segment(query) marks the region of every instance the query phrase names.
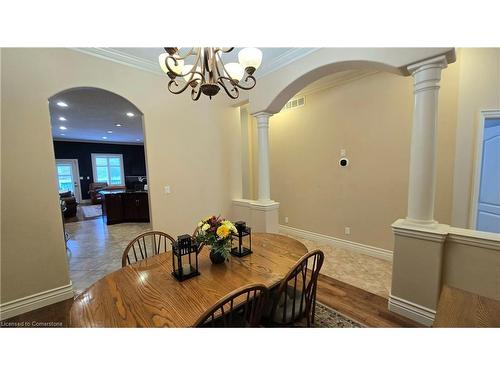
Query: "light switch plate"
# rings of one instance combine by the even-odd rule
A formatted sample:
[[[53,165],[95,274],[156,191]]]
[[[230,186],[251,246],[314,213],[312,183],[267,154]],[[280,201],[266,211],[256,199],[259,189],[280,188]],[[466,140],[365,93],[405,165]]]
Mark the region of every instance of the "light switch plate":
[[[164,193],[166,194],[170,194],[171,192],[171,187],[169,186],[164,186]]]

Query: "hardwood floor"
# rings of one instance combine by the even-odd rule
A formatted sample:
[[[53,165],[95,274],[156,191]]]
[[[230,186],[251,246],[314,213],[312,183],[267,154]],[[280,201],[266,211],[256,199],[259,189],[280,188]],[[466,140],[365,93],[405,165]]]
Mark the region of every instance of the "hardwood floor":
[[[69,311],[73,303],[73,299],[67,299],[67,300],[54,304],[23,314],[4,320],[0,322],[0,327],[4,328],[7,327],[17,327],[32,328],[49,327],[54,328],[65,327],[69,327]]]
[[[387,307],[387,300],[379,296],[321,274],[318,281],[317,300],[324,304],[353,319],[369,327],[421,327],[419,324],[389,311]],[[0,327],[17,326],[25,326],[29,323],[29,327],[42,327],[48,324],[53,327],[67,327],[68,323],[69,311],[73,302],[73,298],[2,321]]]
[[[382,297],[324,275],[320,274],[318,279],[317,296],[318,301],[359,322],[369,327],[423,327],[422,325],[392,312],[388,310],[388,300]]]

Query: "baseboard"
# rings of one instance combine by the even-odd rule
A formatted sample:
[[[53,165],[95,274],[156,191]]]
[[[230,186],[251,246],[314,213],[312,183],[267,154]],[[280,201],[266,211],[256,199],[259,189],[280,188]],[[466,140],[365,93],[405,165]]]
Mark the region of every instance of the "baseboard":
[[[280,225],[280,232],[289,235],[301,237],[306,239],[324,243],[334,247],[356,252],[359,253],[385,260],[392,261],[393,255],[392,251],[368,245],[357,243],[350,241],[329,236],[295,228],[283,225]]]
[[[0,320],[7,319],[27,312],[71,298],[74,298],[74,294],[71,280],[70,283],[64,286],[45,291],[15,300],[4,303],[0,305]]]
[[[429,327],[433,324],[435,317],[436,311],[395,296],[390,295],[388,305],[389,310],[405,317]]]

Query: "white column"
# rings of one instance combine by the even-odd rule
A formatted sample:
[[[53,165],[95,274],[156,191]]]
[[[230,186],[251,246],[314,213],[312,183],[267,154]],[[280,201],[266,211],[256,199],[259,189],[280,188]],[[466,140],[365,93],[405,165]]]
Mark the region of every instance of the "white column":
[[[265,112],[260,112],[253,115],[257,119],[258,137],[258,200],[261,202],[272,202],[270,195],[270,181],[269,158],[269,118],[273,115]]]
[[[424,225],[434,225],[434,206],[436,171],[437,125],[438,103],[438,95],[440,84],[441,72],[447,65],[445,55],[408,66],[414,80],[414,103],[413,124],[411,142],[409,181],[408,212],[407,222]]]

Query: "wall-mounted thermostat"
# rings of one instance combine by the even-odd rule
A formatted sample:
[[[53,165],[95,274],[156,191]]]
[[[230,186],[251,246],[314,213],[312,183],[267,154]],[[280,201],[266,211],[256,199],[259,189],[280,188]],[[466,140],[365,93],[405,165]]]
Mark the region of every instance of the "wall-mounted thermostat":
[[[343,167],[344,167],[348,166],[349,162],[350,161],[346,158],[341,158],[339,161],[339,165]]]

